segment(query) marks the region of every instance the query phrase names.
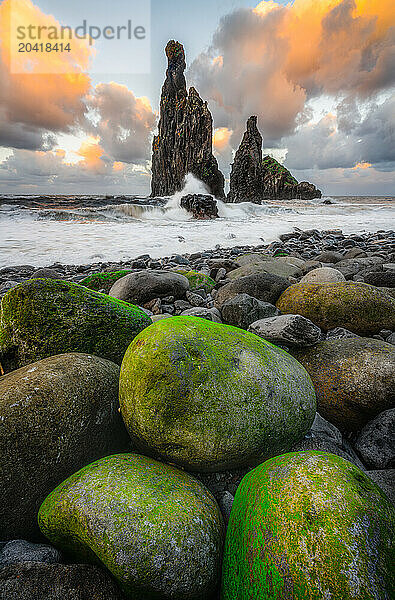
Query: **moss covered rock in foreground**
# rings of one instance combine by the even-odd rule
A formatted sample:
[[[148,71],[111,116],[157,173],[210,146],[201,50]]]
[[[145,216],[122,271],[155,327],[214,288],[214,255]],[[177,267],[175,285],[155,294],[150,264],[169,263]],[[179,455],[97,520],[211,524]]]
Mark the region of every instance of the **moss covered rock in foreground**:
[[[386,496],[362,471],[344,459],[331,454],[310,451],[288,454],[271,459],[246,475],[238,488],[233,505],[226,538],[221,600],[272,600],[276,599],[297,600],[322,600],[326,598],[335,600],[388,600],[395,595],[395,584],[393,566],[395,557],[393,548],[395,519],[395,510]]]
[[[243,330],[198,318],[183,316],[158,321],[139,335],[130,346],[122,363],[120,381],[120,402],[122,415],[132,439],[143,452],[197,471],[214,471],[259,464],[264,459],[289,449],[307,433],[315,417],[316,401],[312,383],[305,369],[290,355],[256,336]]]
[[[118,411],[118,395],[119,367],[112,362],[90,355],[73,353],[50,357],[0,377],[0,540],[20,538],[32,540],[39,536],[36,519],[38,508],[50,491],[67,477],[86,464],[110,453],[130,450],[130,441]]]
[[[115,282],[119,279],[131,273],[131,270],[119,270],[121,271],[109,272],[101,272],[90,275],[81,281],[80,285],[96,291],[104,290],[107,294]]]
[[[298,283],[287,288],[282,294],[277,303],[277,308],[284,314],[299,314],[309,319],[325,331],[339,327],[345,328],[359,335],[368,335],[375,334],[384,329],[395,330],[395,300],[375,287],[363,283],[346,281],[337,283]]]
[[[93,354],[120,364],[127,347],[137,334],[151,323],[151,319],[137,307],[69,282],[46,279],[37,279],[28,281],[10,290],[3,298],[1,304],[0,329],[0,362],[6,372],[53,355],[69,352],[84,352]]]
[[[38,517],[40,528],[51,542],[75,559],[95,563],[99,559],[115,577],[129,598],[133,600],[192,600],[211,599],[215,594],[219,584],[224,534],[224,524],[217,504],[210,492],[197,480],[175,468],[135,454],[112,455],[85,467],[56,488],[42,504]]]

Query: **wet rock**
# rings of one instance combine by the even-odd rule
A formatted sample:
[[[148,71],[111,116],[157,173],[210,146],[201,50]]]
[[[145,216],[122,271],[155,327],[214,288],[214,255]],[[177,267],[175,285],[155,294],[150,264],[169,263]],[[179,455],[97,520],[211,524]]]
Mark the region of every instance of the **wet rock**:
[[[312,184],[308,182],[298,182],[285,167],[272,157],[268,155],[264,157],[262,162],[264,171],[263,178],[263,186],[264,190],[263,194],[265,199],[298,199],[309,200],[322,197],[322,193]]]
[[[338,283],[323,283],[319,284],[307,283],[294,284],[283,293],[277,303],[279,310],[285,314],[300,314],[309,319],[324,331],[328,331],[337,327],[343,327],[359,335],[368,334],[375,334],[384,329],[395,330],[395,303],[393,299],[376,288],[363,283],[349,282]]]
[[[223,321],[227,324],[243,329],[247,329],[251,324],[260,319],[265,319],[279,314],[278,309],[272,304],[258,300],[255,298],[246,294],[238,294],[224,303],[221,308],[221,313]]]
[[[2,568],[6,566],[29,562],[53,564],[62,563],[62,556],[60,552],[52,546],[41,544],[36,544],[23,540],[13,540],[6,543],[0,552],[0,567]]]
[[[10,373],[0,378],[0,539],[14,539],[18,537],[36,540],[39,534],[36,519],[38,508],[48,493],[66,477],[87,463],[109,453],[130,448],[130,443],[118,411],[118,393],[119,367],[110,361],[84,354],[67,354],[48,358]]]
[[[116,584],[105,571],[95,566],[82,564],[74,565],[53,565],[33,563],[25,563],[16,565],[8,566],[0,570],[0,597],[5,600],[127,600]]]
[[[183,316],[193,316],[203,318],[218,323],[222,323],[221,317],[221,313],[215,308],[195,307],[184,311],[180,314]]]
[[[309,320],[300,315],[282,315],[266,318],[253,322],[248,329],[251,332],[275,345],[295,347],[302,347],[314,345],[319,341],[321,334],[321,330]]]
[[[93,562],[101,561],[118,581],[128,598],[143,600],[159,599],[196,600],[213,598],[219,583],[224,535],[224,526],[218,505],[208,490],[192,476],[173,467],[136,454],[121,454],[106,457],[87,466],[70,477],[53,491],[40,508],[38,519],[41,530],[50,541],[76,558]]]
[[[116,281],[110,290],[109,295],[129,303],[143,305],[157,298],[161,298],[171,295],[178,299],[184,297],[187,290],[189,290],[189,282],[187,278],[182,275],[168,271],[145,270],[140,272],[132,273]]]
[[[212,117],[207,105],[200,97],[198,93],[193,87],[187,90],[184,72],[186,68],[184,48],[180,43],[172,40],[166,45],[166,54],[168,61],[168,67],[161,95],[159,130],[153,141],[152,170],[152,197],[169,196],[183,189],[185,177],[189,172],[205,183],[211,193],[218,198],[224,198],[224,177],[218,168],[218,164],[212,152],[213,125]]]
[[[388,469],[395,468],[395,407],[381,413],[371,421],[364,427],[356,438],[353,445],[366,465],[372,469]]]
[[[305,435],[315,418],[315,398],[310,380],[305,370],[288,354],[243,330],[192,317],[177,317],[158,322],[131,344],[122,364],[120,383],[120,398],[121,412],[130,436],[141,452],[182,466],[193,471],[219,471],[251,465],[276,452],[285,451]]]
[[[300,281],[300,283],[333,283],[345,281],[344,275],[339,271],[335,269],[326,267],[315,269],[306,274]]]
[[[386,470],[381,470],[367,471],[366,475],[377,484],[386,495],[392,504],[395,506],[395,469],[388,469]]]
[[[257,299],[268,303],[275,304],[281,295],[290,285],[288,279],[267,273],[260,272],[248,276],[242,277],[223,286],[219,291],[215,299],[217,307],[220,308],[228,300],[240,294],[247,294]]]
[[[307,370],[313,382],[317,395],[318,409],[321,415],[335,425],[342,431],[358,431],[378,414],[394,406],[395,398],[395,348],[386,342],[364,338],[351,338],[349,339],[338,339],[322,342],[311,348],[293,349],[292,354]]]
[[[321,452],[298,452],[276,457],[264,463],[246,475],[238,489],[233,505],[225,545],[221,599],[226,600],[239,600],[241,589],[246,598],[274,598],[273,594],[287,599],[306,598],[324,598],[323,589],[327,598],[390,598],[393,590],[392,549],[395,521],[394,508],[378,486],[357,467],[335,455]],[[319,536],[319,552],[317,552],[317,536]],[[357,582],[357,588],[350,582]]]
[[[212,196],[199,194],[189,194],[181,198],[180,204],[183,209],[192,214],[194,219],[201,220],[207,220],[219,218],[217,202]]]

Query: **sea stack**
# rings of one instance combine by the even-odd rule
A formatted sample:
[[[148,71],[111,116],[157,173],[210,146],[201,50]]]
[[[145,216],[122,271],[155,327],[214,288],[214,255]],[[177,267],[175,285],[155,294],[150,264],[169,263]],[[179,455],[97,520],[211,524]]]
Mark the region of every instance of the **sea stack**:
[[[322,193],[313,184],[306,182],[299,183],[286,168],[271,156],[262,157],[262,137],[258,129],[256,116],[251,116],[247,122],[247,128],[239,148],[236,153],[230,176],[230,190],[226,201],[232,203],[245,202],[249,201],[258,204],[266,200],[284,200],[299,199],[308,200],[322,197]]]
[[[212,152],[213,120],[206,102],[201,99],[195,88],[191,87],[188,92],[184,74],[186,67],[184,47],[178,42],[171,40],[166,47],[166,53],[168,60],[168,66],[161,96],[159,130],[158,135],[154,137],[152,163],[152,197],[168,196],[182,190],[184,184],[185,176],[190,172],[206,184],[209,192],[218,198],[224,198],[224,178],[218,167],[218,163]]]

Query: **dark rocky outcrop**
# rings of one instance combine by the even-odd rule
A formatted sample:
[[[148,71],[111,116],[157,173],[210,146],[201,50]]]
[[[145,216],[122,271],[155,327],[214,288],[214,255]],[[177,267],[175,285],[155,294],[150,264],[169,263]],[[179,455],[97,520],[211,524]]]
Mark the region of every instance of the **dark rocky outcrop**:
[[[181,207],[191,213],[195,219],[202,220],[207,220],[217,218],[219,217],[217,203],[215,199],[211,195],[195,194],[189,194],[181,198]]]
[[[233,203],[249,201],[259,203],[263,196],[263,176],[264,174],[262,162],[262,137],[257,127],[257,116],[251,116],[247,122],[247,129],[243,137],[241,144],[236,153],[230,176],[230,191],[228,195],[227,201]]]
[[[240,146],[236,153],[230,176],[230,190],[226,201],[233,203],[249,201],[259,204],[264,200],[300,199],[307,200],[322,197],[322,193],[314,185],[307,182],[298,183],[288,170],[271,156],[262,157],[262,137],[257,126],[257,116],[251,116],[247,122],[247,129],[244,135]]]
[[[205,183],[211,193],[218,198],[224,198],[224,178],[218,167],[218,163],[212,153],[212,136],[213,130],[212,117],[207,105],[200,97],[197,91],[192,86],[188,92],[184,75],[186,66],[184,48],[180,43],[172,40],[166,45],[166,53],[168,60],[168,67],[161,97],[159,131],[153,142],[152,173],[152,196],[169,196],[182,189],[186,175],[190,172]]]

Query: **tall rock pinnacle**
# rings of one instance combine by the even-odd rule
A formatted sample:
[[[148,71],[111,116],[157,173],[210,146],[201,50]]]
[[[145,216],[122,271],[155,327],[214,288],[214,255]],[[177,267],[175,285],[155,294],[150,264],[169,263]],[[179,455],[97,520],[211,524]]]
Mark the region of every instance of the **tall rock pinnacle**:
[[[172,40],[166,45],[166,53],[168,60],[168,65],[165,82],[162,89],[160,112],[159,131],[153,142],[152,171],[152,196],[168,196],[182,190],[186,174],[190,172],[205,183],[211,193],[218,198],[224,198],[224,177],[218,168],[218,164],[212,152],[212,140],[213,126],[212,117],[207,105],[200,97],[197,91],[192,86],[188,93],[184,73],[186,66],[184,48],[180,43]]]
[[[230,191],[228,197],[228,202],[235,203],[248,201],[255,202],[263,197],[263,179],[264,171],[262,161],[262,137],[257,127],[257,116],[251,116],[247,122],[247,129],[244,135],[241,143],[236,153],[230,176]]]
[[[285,200],[299,199],[308,200],[322,197],[322,193],[314,185],[307,182],[298,183],[288,170],[271,156],[262,157],[262,137],[257,126],[257,116],[251,116],[247,122],[247,128],[239,148],[236,153],[230,176],[230,189],[227,201],[233,203],[250,201],[259,204],[265,200]]]

